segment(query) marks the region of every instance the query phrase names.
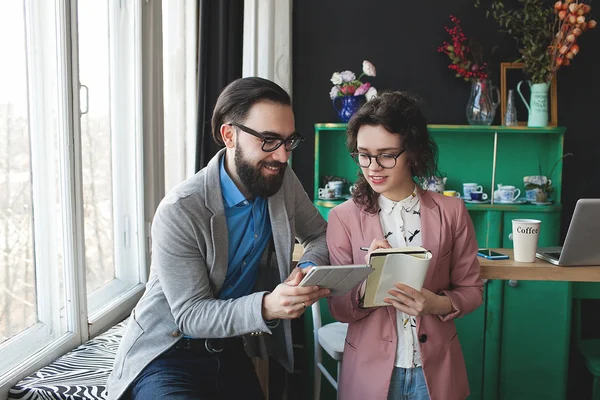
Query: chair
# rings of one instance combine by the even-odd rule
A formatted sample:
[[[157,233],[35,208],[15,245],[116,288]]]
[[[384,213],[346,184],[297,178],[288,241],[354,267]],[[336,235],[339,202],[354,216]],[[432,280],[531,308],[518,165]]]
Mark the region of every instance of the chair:
[[[575,323],[577,347],[585,362],[586,367],[593,377],[592,398],[594,400],[600,400],[600,339],[581,339],[581,298],[575,298]]]
[[[322,325],[320,305],[317,301],[311,307],[313,324],[314,354],[315,369],[314,374],[314,400],[320,400],[321,379],[321,375],[324,375],[334,388],[338,391],[338,385],[336,381],[323,365],[322,354],[322,349],[326,351],[331,358],[337,361],[337,376],[339,377],[342,362],[344,345],[346,335],[348,327],[347,323],[334,322]]]

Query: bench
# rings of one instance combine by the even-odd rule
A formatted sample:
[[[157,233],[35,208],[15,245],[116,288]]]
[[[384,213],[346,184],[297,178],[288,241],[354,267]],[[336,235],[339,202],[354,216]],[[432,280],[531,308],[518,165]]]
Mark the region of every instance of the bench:
[[[23,399],[34,400],[38,399],[93,400],[107,400],[107,380],[112,369],[116,352],[125,329],[126,320],[114,326],[104,333],[88,341],[59,358],[47,366],[42,368],[29,376],[21,380],[10,389],[8,399]]]
[[[8,400],[26,399],[31,400],[108,400],[107,389],[107,380],[112,369],[116,353],[127,323],[127,319],[111,328],[106,332],[90,340],[15,384],[9,391]],[[255,368],[265,395],[266,400],[268,400],[268,360],[254,359]]]

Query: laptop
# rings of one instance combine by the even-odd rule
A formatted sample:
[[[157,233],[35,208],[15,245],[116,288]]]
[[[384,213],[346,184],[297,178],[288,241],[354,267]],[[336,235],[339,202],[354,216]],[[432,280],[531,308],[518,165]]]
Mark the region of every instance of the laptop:
[[[563,246],[543,248],[537,250],[536,257],[559,266],[575,266],[600,265],[600,242],[598,238],[600,234],[600,199],[580,199],[577,203],[571,220]]]

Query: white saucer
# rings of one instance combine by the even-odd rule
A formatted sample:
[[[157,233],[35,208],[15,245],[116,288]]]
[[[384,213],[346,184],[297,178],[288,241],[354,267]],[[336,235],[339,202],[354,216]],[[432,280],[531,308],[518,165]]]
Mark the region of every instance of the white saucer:
[[[549,205],[553,203],[550,201],[540,202],[532,201],[531,204],[538,205]]]
[[[490,203],[490,200],[477,200],[465,199],[463,200],[467,203],[476,204],[481,204]]]
[[[333,201],[344,200],[347,198],[343,197],[326,198],[324,197],[318,196],[318,199],[320,200],[329,201]]]
[[[497,203],[502,204],[522,204],[527,203],[527,200],[520,200],[518,199],[514,201],[504,201],[498,200]]]

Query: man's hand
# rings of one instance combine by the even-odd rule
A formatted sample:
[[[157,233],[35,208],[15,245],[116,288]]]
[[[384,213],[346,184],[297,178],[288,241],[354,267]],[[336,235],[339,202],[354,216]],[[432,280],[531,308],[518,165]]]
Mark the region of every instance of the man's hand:
[[[412,316],[435,315],[446,315],[453,311],[452,305],[448,297],[438,295],[424,288],[420,292],[412,287],[399,283],[395,285],[397,289],[387,292],[394,297],[384,299],[384,302],[391,304],[398,310]]]
[[[289,276],[285,279],[284,283],[286,283],[290,284],[291,282],[295,282],[295,280],[297,276],[297,274],[301,274],[302,275],[295,285],[292,286],[297,286],[302,280],[306,274],[308,274],[312,268],[312,267],[301,268],[296,266]]]
[[[296,267],[284,282],[278,285],[272,292],[267,294],[263,297],[262,308],[263,319],[267,320],[280,319],[293,319],[298,317],[304,313],[305,309],[320,299],[330,295],[330,289],[321,289],[317,286],[302,287],[298,286],[304,277],[306,271]]]

